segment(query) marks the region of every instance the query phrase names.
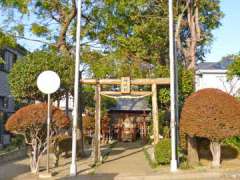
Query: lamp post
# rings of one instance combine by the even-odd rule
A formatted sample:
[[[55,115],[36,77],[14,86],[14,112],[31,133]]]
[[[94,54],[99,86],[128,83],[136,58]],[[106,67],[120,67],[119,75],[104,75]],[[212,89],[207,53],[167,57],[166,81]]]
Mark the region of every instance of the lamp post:
[[[47,174],[43,175],[43,177],[51,177],[51,174],[49,170],[49,146],[50,142],[49,138],[50,134],[50,120],[51,120],[50,95],[58,90],[60,86],[60,79],[57,73],[56,73],[52,71],[44,71],[38,76],[37,81],[37,86],[39,90],[43,93],[48,95],[48,105],[47,122],[47,162],[46,166]]]
[[[176,122],[177,118],[176,117],[177,113],[176,109],[177,105],[176,103],[177,97],[177,86],[176,77],[177,79],[176,72],[176,63],[175,56],[174,37],[174,33],[173,14],[173,0],[169,0],[168,2],[169,14],[169,49],[170,69],[170,91],[171,103],[170,107],[171,111],[171,119],[170,123],[171,135],[171,158],[170,171],[173,172],[177,171],[177,150],[176,127],[177,123]]]

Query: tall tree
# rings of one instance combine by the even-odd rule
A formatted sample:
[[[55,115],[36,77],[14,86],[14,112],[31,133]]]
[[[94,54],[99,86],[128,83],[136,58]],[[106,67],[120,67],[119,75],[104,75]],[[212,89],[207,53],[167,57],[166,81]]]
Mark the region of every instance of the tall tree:
[[[5,21],[3,21],[2,25],[5,31],[10,36],[18,38],[42,43],[44,48],[51,48],[55,49],[60,53],[64,55],[73,56],[74,54],[73,48],[75,43],[75,38],[76,16],[77,13],[76,0],[0,0],[0,5],[3,12],[7,12],[5,17]],[[89,12],[88,8],[91,8],[91,1],[87,0],[83,2],[83,12]],[[90,20],[88,16],[83,13],[82,18],[82,24],[87,25]],[[68,97],[69,92],[66,92],[65,96]],[[81,128],[81,117],[80,119],[79,125]],[[68,103],[66,103],[66,108],[68,108]],[[88,44],[88,42],[84,42],[83,44]],[[65,110],[68,112],[68,109]],[[82,152],[82,145],[81,150]]]
[[[0,28],[0,48],[1,48],[7,45],[13,47],[17,46],[16,45],[16,39],[12,37],[5,34],[4,34],[3,30],[2,32]]]
[[[146,73],[141,71],[148,69],[150,72],[153,68],[153,65],[161,64],[163,65],[167,64],[168,48],[167,49],[168,43],[167,39],[168,34],[167,29],[167,3],[160,1],[134,0],[128,1],[125,0],[121,1],[113,1],[101,0],[101,9],[97,6],[93,7],[91,12],[91,16],[94,22],[93,25],[87,34],[90,39],[99,42],[101,49],[101,57],[98,55],[98,63],[105,62],[111,67],[114,72],[112,76],[143,76],[149,76],[153,73]],[[88,63],[92,64],[90,60]]]
[[[7,33],[18,38],[23,38],[23,39],[41,42],[45,46],[52,46],[60,51],[64,53],[71,54],[71,48],[75,41],[75,18],[77,13],[76,0],[63,1],[55,0],[48,1],[50,0],[0,0],[1,10],[6,14],[2,16],[6,19],[1,23]]]
[[[135,72],[134,70],[139,69],[144,61],[155,66],[160,64],[165,65],[169,65],[168,54],[168,9],[166,1],[160,1],[156,0],[152,1],[142,0],[133,0],[129,1],[125,0],[121,1],[107,0],[101,0],[99,4],[102,6],[93,6],[91,13],[90,11],[91,18],[94,22],[87,34],[89,39],[95,40],[100,43],[102,57],[98,57],[99,62],[108,62],[115,70],[115,72],[118,72],[114,65],[117,64],[118,69],[120,66],[122,72],[127,75],[146,76],[146,73]],[[190,69],[195,67],[196,62],[203,59],[204,55],[208,49],[210,43],[212,39],[212,30],[219,26],[222,13],[220,9],[219,0],[191,0],[183,1],[179,0],[174,6],[176,25],[176,38],[178,50],[178,56],[186,67]]]
[[[16,63],[12,69],[8,77],[11,93],[15,98],[15,99],[20,101],[25,100],[31,100],[36,101],[34,100],[42,101],[46,100],[46,96],[41,93],[38,89],[36,83],[38,75],[42,72],[48,70],[52,70],[58,73],[61,79],[61,85],[60,90],[53,94],[52,98],[55,100],[60,100],[66,92],[70,92],[73,91],[74,64],[72,60],[69,60],[69,56],[57,55],[57,52],[40,51],[36,51],[27,55],[23,57],[18,61]]]
[[[176,6],[176,18],[177,16],[176,25],[176,43],[178,50],[178,55],[182,60],[184,65],[189,69],[195,69],[198,60],[203,60],[209,44],[212,40],[213,35],[211,30],[215,29],[221,25],[220,21],[223,16],[223,14],[220,8],[220,0],[179,0]]]
[[[166,1],[128,0],[117,1],[111,0],[85,0],[83,3],[82,25],[83,29],[82,34],[84,41],[82,44],[96,48],[90,48],[90,53],[98,48],[101,59],[98,55],[98,59],[101,63],[104,61],[111,65],[115,70],[115,74],[135,76],[146,76],[146,73],[142,73],[136,69],[142,69],[142,61],[155,65],[159,64],[163,65],[168,64],[168,9]],[[1,6],[21,14],[14,17],[14,13],[9,13],[8,19],[18,23],[8,23],[8,30],[15,30],[17,37],[26,38],[25,33],[30,31],[36,37],[41,37],[41,40],[48,45],[52,45],[60,51],[66,53],[71,54],[71,48],[75,41],[75,18],[77,10],[75,0],[65,1],[54,0],[50,1],[46,0],[0,0]],[[212,39],[212,30],[216,28],[220,25],[220,20],[223,14],[220,9],[219,0],[178,0],[175,5],[176,31],[176,39],[178,50],[178,55],[182,60],[184,65],[188,68],[195,68],[196,61],[202,59],[207,48]],[[32,14],[33,21],[26,22],[26,17]],[[84,47],[84,51],[89,55],[89,50]],[[86,61],[91,65],[96,61]],[[90,58],[96,58],[91,56]]]
[[[12,37],[5,34],[4,33],[1,29],[0,27],[0,49],[4,47],[5,46],[16,47],[17,43],[16,45],[16,39]],[[0,64],[3,64],[4,62],[4,61],[0,55]]]

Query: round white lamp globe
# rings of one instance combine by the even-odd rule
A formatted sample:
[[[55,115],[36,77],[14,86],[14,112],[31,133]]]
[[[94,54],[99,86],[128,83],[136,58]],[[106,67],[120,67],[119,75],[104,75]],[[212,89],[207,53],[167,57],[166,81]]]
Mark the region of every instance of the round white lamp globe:
[[[55,92],[59,89],[60,85],[60,79],[57,73],[52,71],[45,71],[43,72],[38,76],[37,81],[37,86],[40,91],[45,94],[51,94]]]

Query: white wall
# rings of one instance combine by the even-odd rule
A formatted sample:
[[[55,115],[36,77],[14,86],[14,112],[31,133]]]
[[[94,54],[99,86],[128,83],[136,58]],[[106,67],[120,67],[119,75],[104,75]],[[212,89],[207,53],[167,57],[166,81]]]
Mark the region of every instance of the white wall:
[[[196,74],[196,90],[198,90],[206,88],[216,88],[235,96],[240,95],[239,91],[240,89],[240,79],[238,78],[237,77],[232,80],[227,80],[227,78],[226,71],[222,70],[222,71],[215,70],[209,71],[211,70],[205,71],[198,70]]]

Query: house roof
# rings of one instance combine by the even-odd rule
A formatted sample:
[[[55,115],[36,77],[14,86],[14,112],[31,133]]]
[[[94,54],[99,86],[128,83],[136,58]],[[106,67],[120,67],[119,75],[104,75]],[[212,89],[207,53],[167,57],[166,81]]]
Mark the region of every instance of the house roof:
[[[234,59],[231,55],[230,57],[226,57],[221,60],[222,61],[216,62],[208,62],[200,63],[197,65],[197,69],[200,70],[227,70],[228,66],[232,63],[233,63]]]
[[[13,47],[9,46],[7,46],[7,45],[0,48],[0,50],[5,50],[5,49],[17,51],[18,53],[24,56],[25,55],[30,52],[27,50],[22,46],[18,44],[17,45]]]
[[[25,55],[29,52],[26,48],[19,44],[16,44],[18,45],[14,48],[17,49],[19,52],[20,50],[22,54]]]
[[[116,105],[114,107],[110,108],[110,111],[150,111],[151,109],[149,108],[149,104],[145,98],[130,99],[128,98],[120,98],[118,99],[117,100]]]

